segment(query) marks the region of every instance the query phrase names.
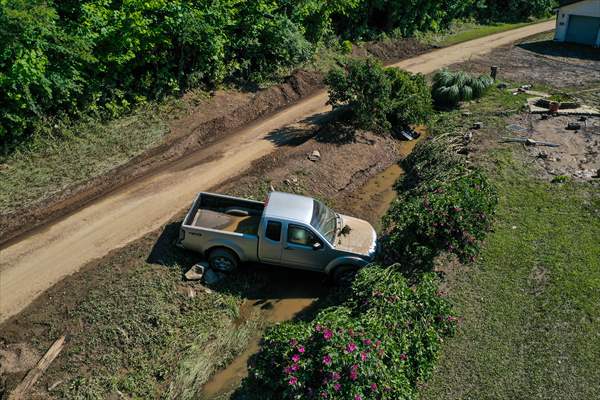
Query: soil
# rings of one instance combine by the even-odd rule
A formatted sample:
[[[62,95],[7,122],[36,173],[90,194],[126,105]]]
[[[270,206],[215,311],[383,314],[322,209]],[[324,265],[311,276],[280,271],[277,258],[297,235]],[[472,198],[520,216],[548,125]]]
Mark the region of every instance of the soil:
[[[476,57],[461,65],[462,69],[477,73],[488,74],[492,65],[498,66],[498,79],[503,79],[524,84],[545,85],[557,88],[572,88],[575,95],[580,88],[590,89],[592,83],[600,90],[600,50],[594,49],[589,46],[555,42],[548,38],[548,34],[541,34],[516,43],[496,48],[484,56]]]

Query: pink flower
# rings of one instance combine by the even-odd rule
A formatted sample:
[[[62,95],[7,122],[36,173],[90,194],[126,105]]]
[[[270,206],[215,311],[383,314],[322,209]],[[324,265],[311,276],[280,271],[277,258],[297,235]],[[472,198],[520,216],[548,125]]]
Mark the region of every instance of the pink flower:
[[[406,361],[408,358],[409,357],[405,354],[401,354],[400,357],[400,358],[402,361]]]
[[[292,370],[291,367],[286,367],[285,369],[284,367],[284,372],[287,374],[291,374]]]
[[[297,344],[298,343],[296,339],[291,339],[289,343],[291,345],[289,346],[295,347]]]
[[[319,324],[318,323],[315,327],[315,331],[320,332],[321,332],[322,328],[323,327]]]
[[[378,386],[377,385],[376,383],[372,383],[370,386],[371,390],[373,391],[377,391]]]
[[[304,346],[299,346],[298,348],[298,352],[302,354],[303,352],[304,354],[305,350]]]
[[[350,328],[349,330],[348,328],[348,334],[352,337],[356,336],[355,335],[354,331],[352,331],[354,330]]]
[[[334,381],[336,381],[340,379],[341,377],[339,373],[337,372],[332,372],[331,375],[331,379]]]
[[[323,398],[327,398],[328,396],[329,395],[325,392],[321,392],[321,397]]]
[[[294,354],[292,357],[292,361],[296,363],[299,362],[300,359],[300,355],[298,354]]]
[[[362,397],[361,396],[357,394],[356,396],[355,394],[354,400],[362,400]]]
[[[293,364],[290,369],[295,372],[296,371],[298,371],[299,367],[299,365],[297,364]]]
[[[325,355],[323,358],[323,364],[327,365],[327,366],[331,365],[332,361],[332,359],[329,355]]]
[[[290,378],[288,382],[289,384],[290,385],[292,386],[295,385],[298,381],[297,377],[293,376],[291,377]]]
[[[341,387],[341,384],[337,383],[333,385],[333,387],[336,392],[340,391]]]
[[[373,342],[369,339],[365,339],[364,338],[363,343],[366,346],[370,346],[372,343]]]
[[[364,352],[361,352],[360,355],[361,361],[366,361],[368,357],[368,354]]]
[[[379,347],[381,345],[381,341],[379,340],[378,339],[375,343],[375,347]]]
[[[323,336],[325,340],[330,340],[333,336],[333,332],[331,330],[327,329],[324,330]]]
[[[347,345],[346,349],[347,353],[351,353],[355,351],[357,348],[356,344],[352,342],[351,342]]]

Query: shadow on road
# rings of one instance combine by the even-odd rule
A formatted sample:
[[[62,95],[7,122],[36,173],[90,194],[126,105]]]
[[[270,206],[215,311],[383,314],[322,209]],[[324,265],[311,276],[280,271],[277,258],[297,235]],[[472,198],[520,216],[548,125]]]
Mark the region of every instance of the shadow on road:
[[[555,42],[550,40],[546,40],[544,41],[530,42],[518,44],[517,46],[525,50],[544,56],[570,58],[583,60],[600,61],[600,49],[592,48],[594,47],[579,44]]]

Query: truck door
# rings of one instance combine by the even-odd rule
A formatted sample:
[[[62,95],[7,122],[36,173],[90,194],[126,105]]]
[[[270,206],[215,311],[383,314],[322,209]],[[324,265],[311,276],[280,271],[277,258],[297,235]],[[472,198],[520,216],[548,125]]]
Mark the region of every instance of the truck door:
[[[291,267],[314,270],[322,270],[326,264],[327,252],[322,241],[309,229],[300,225],[288,224],[282,256],[282,264]],[[315,250],[314,244],[319,243],[321,247]]]
[[[282,234],[283,226],[280,221],[271,220],[267,220],[265,224],[261,227],[262,231],[259,240],[259,261],[272,264],[280,264],[282,255]]]

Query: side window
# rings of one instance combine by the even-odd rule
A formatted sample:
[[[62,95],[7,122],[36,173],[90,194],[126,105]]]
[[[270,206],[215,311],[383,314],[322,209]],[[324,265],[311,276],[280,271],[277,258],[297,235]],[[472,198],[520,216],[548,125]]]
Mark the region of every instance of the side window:
[[[270,240],[278,242],[281,240],[281,236],[282,226],[281,222],[272,221],[268,221],[266,229],[266,233],[265,236]]]
[[[289,225],[288,228],[287,242],[298,245],[311,246],[318,241],[314,234],[308,230],[302,227],[293,225]]]

